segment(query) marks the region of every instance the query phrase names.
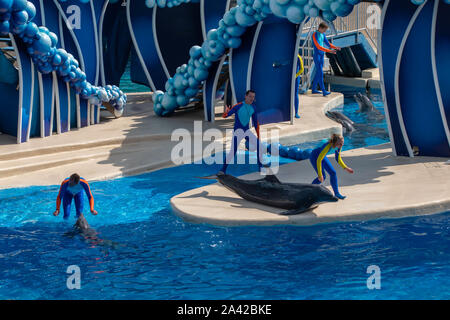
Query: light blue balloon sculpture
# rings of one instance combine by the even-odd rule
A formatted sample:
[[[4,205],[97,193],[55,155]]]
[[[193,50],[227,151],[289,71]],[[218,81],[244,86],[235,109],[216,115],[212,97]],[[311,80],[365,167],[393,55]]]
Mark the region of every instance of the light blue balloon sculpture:
[[[118,111],[122,111],[126,104],[127,98],[125,94],[116,86],[111,86],[99,87],[91,85],[86,79],[86,74],[80,69],[78,61],[69,53],[61,48],[57,48],[58,38],[54,33],[44,27],[39,27],[32,21],[36,14],[36,9],[34,5],[26,0],[0,0],[0,32],[4,35],[11,33],[21,38],[27,46],[27,50],[38,70],[43,74],[47,74],[55,71],[64,81],[69,83],[82,98],[88,99],[91,104],[96,105],[100,105],[103,103],[108,103]],[[89,2],[89,0],[79,0],[82,2]]]
[[[166,92],[158,91],[153,94],[154,110],[157,115],[168,116],[178,107],[188,104],[191,98],[197,95],[201,84],[208,76],[208,70],[212,63],[220,59],[228,48],[238,48],[241,44],[241,37],[247,28],[273,14],[286,19],[293,23],[299,24],[307,17],[321,17],[331,22],[338,17],[343,17],[349,15],[360,0],[238,0],[238,5],[226,13],[220,21],[217,29],[213,29],[208,32],[206,41],[200,46],[191,47],[189,62],[178,68],[174,77],[168,80],[165,87]],[[171,7],[189,2],[189,0],[147,0],[146,5],[151,8],[155,6],[162,7]],[[424,1],[410,0],[418,5]],[[447,4],[450,0],[442,0]]]

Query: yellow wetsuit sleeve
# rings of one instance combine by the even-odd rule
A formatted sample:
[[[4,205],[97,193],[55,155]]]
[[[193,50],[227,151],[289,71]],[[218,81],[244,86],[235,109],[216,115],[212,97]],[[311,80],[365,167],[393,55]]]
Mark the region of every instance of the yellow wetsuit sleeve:
[[[338,164],[344,169],[348,168],[347,167],[347,166],[343,161],[341,157],[341,152],[342,148],[341,147],[338,151]]]
[[[303,75],[304,69],[304,64],[302,59],[300,55],[298,55],[298,56],[300,63],[300,67],[299,71],[296,75],[296,78],[300,76],[302,73]]]
[[[322,162],[325,157],[329,151],[331,147],[331,144],[328,144],[321,152],[318,157],[316,163],[318,175],[319,179],[321,177],[323,177],[322,168]]]

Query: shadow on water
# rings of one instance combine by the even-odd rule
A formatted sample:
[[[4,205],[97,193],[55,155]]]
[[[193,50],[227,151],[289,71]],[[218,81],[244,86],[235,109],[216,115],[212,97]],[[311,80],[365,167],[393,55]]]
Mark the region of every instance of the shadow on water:
[[[173,147],[181,142],[181,140],[171,141],[171,137],[176,130],[182,130],[191,134],[190,141],[192,154],[194,154],[194,122],[198,120],[201,124],[202,133],[208,129],[214,128],[222,131],[232,128],[233,124],[233,119],[229,119],[214,123],[204,122],[204,113],[202,109],[193,109],[179,110],[169,117],[160,117],[154,114],[153,109],[153,102],[150,94],[143,95],[130,95],[124,118],[116,121],[126,121],[131,122],[128,129],[123,131],[124,139],[119,146],[111,150],[108,159],[99,162],[100,164],[111,165],[118,168],[123,175],[133,174],[136,172],[150,171],[156,168],[161,168],[175,166],[171,159]],[[202,148],[212,142],[210,141],[205,141]],[[109,121],[114,120],[110,117],[106,117],[104,121]]]

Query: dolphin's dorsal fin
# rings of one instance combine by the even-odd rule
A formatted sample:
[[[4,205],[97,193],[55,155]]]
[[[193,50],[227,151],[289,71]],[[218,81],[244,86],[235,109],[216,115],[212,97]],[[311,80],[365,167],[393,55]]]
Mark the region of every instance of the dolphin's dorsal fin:
[[[275,183],[281,184],[281,183],[278,178],[274,175],[267,175],[265,178],[265,180],[270,182]]]

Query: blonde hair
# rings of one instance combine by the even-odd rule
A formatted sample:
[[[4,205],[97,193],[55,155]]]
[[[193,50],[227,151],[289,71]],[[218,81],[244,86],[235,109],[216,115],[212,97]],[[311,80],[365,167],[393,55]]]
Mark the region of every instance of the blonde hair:
[[[333,146],[335,146],[336,145],[338,141],[343,140],[344,140],[344,137],[342,135],[338,134],[332,134],[331,139],[330,137],[329,143]]]

